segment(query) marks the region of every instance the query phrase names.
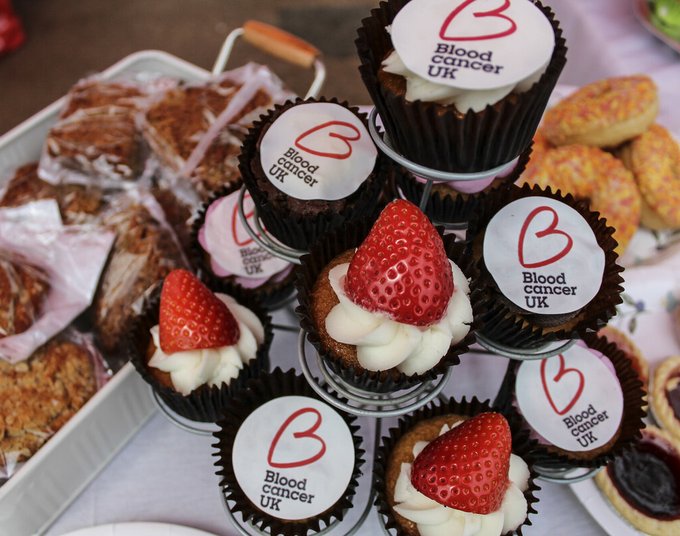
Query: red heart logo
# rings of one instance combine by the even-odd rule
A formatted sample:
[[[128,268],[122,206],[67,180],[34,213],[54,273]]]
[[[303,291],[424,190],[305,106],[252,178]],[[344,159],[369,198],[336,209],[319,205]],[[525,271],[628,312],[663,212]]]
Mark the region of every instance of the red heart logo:
[[[522,227],[519,235],[518,248],[518,256],[520,264],[526,268],[537,268],[549,265],[556,262],[568,254],[573,246],[573,239],[564,231],[557,229],[557,225],[559,221],[558,214],[553,208],[546,206],[540,206],[535,209],[529,214]],[[543,212],[548,212],[552,214],[553,218],[548,227],[533,234],[536,238],[541,239],[550,236],[562,236],[566,238],[566,243],[562,249],[552,256],[545,259],[532,262],[526,262],[524,252],[527,231],[533,220]]]
[[[237,246],[242,247],[247,246],[255,241],[246,233],[246,236],[242,238],[239,233],[242,227],[238,213],[239,207],[237,202],[234,207],[232,214],[231,228],[233,240]],[[253,204],[249,193],[247,191],[244,196],[244,215],[248,221],[252,220],[254,213]],[[247,211],[246,206],[250,200],[250,211]],[[244,229],[243,232],[247,232]]]
[[[439,37],[445,41],[470,41],[492,39],[504,37],[512,34],[516,31],[517,27],[516,23],[509,17],[503,13],[510,5],[510,0],[505,0],[503,4],[497,8],[484,11],[473,11],[474,7],[469,10],[466,9],[478,0],[466,0],[449,14],[440,28]],[[507,28],[495,32],[491,29],[495,25],[493,20],[487,22],[487,27],[491,33],[470,35],[447,35],[453,25],[455,31],[456,19],[463,20],[465,15],[481,19],[485,18],[505,20],[509,23]],[[479,32],[484,30],[484,24],[476,20],[473,26],[475,31]],[[472,11],[472,13],[466,13],[466,11]]]
[[[280,468],[295,468],[311,464],[320,459],[326,453],[326,445],[323,439],[315,434],[322,422],[322,417],[318,410],[311,408],[303,408],[298,410],[288,417],[281,426],[275,435],[269,450],[267,460],[271,467]],[[286,430],[296,419],[307,413],[311,413],[316,415],[316,420],[312,426],[305,430],[292,433],[292,437],[296,440],[310,439],[318,442],[320,446],[319,451],[312,456],[301,460],[280,462],[274,461],[274,455],[279,441]]]
[[[308,153],[318,156],[337,159],[345,159],[352,155],[352,146],[350,142],[356,141],[361,138],[361,132],[353,125],[349,123],[341,121],[329,121],[316,126],[300,135],[295,141],[295,146]],[[328,152],[324,142],[326,137],[341,140],[346,147],[346,151],[342,152]],[[307,146],[301,142],[311,136],[315,136],[308,141],[314,146],[315,144],[317,148]],[[352,135],[346,132],[342,133],[342,129],[348,129],[354,134]],[[337,130],[340,126],[340,131]]]
[[[557,373],[552,379],[546,378],[547,358],[541,362],[541,378],[543,388],[549,403],[557,415],[564,415],[574,406],[580,397],[585,387],[585,379],[583,374],[580,370],[573,368],[566,368],[565,363],[564,356],[559,353],[559,369]],[[572,398],[564,408],[560,410],[557,408],[550,391],[550,386],[557,384],[569,373],[574,373],[578,375],[579,381],[578,387]]]

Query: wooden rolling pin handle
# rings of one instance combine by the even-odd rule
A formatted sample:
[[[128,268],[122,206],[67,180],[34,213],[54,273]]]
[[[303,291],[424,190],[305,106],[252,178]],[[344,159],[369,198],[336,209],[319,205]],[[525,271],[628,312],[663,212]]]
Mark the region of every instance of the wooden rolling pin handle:
[[[283,60],[305,68],[310,68],[313,64],[315,59],[321,54],[319,50],[305,41],[291,34],[273,26],[258,21],[251,20],[244,22],[243,29],[243,38],[252,45],[266,52]]]

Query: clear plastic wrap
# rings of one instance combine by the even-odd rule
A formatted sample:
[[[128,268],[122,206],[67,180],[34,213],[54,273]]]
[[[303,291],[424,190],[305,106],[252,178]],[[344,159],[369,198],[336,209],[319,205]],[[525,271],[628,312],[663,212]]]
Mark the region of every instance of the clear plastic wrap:
[[[40,179],[38,175],[38,162],[24,165],[16,170],[6,186],[0,189],[0,207],[18,207],[37,200],[46,199],[53,199],[57,201],[63,222],[68,225],[93,222],[104,205],[104,197],[102,189],[95,186],[89,186],[73,184],[60,184],[54,185]]]
[[[98,342],[104,351],[113,353],[120,349],[131,320],[141,312],[144,298],[173,268],[189,266],[176,238],[166,222],[162,209],[150,194],[139,191],[129,191],[111,199],[107,210],[102,217],[103,224],[116,234],[115,244],[103,274],[93,304],[93,315],[94,329]]]
[[[152,78],[145,82],[127,81],[105,81],[96,75],[79,81],[69,92],[58,122],[49,130],[40,160],[39,173],[41,178],[53,184],[64,183],[96,184],[109,187],[123,187],[131,185],[144,174],[147,157],[147,151],[138,126],[139,118],[156,93],[175,85],[175,81],[162,78]]]
[[[50,285],[46,273],[38,268],[13,257],[9,252],[0,250],[0,339],[22,333],[28,329],[37,319],[41,314],[45,298],[50,289]]]
[[[168,215],[168,219],[184,246],[188,248],[191,229],[191,216],[222,186],[235,184],[239,180],[238,161],[242,138],[253,121],[273,105],[294,97],[268,68],[252,63],[198,84],[189,84],[168,90],[149,107],[142,122],[144,138],[150,146],[157,168],[154,177],[154,195]]]
[[[0,249],[11,254],[14,259],[22,259],[22,263],[35,267],[46,275],[49,288],[39,309],[34,308],[29,327],[22,332],[0,338],[0,358],[14,364],[29,357],[36,349],[62,330],[90,305],[103,267],[114,239],[113,233],[102,230],[93,231],[91,226],[63,226],[57,203],[53,200],[40,200],[14,208],[0,208]],[[32,281],[28,280],[18,292],[19,300],[27,301],[35,292],[26,291],[27,285],[41,287],[36,281],[43,281],[34,277]]]
[[[69,328],[39,348],[26,360],[12,365],[0,359],[0,484],[15,473],[50,437],[60,429],[107,380],[110,374],[101,356],[92,343],[92,338]]]

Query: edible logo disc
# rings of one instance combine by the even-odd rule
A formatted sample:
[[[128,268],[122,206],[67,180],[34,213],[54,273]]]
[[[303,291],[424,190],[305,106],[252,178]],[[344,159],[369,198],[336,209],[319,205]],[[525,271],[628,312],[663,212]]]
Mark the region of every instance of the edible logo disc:
[[[550,198],[536,196],[517,200],[502,208],[489,222],[484,236],[483,253],[485,265],[504,296],[524,310],[537,314],[549,315],[568,313],[581,309],[595,297],[601,287],[605,256],[589,224],[576,210],[561,202]]]
[[[246,278],[261,279],[268,278],[286,269],[290,265],[286,261],[270,254],[261,247],[249,236],[242,223],[238,213],[238,204],[239,192],[236,191],[227,196],[217,200],[210,205],[206,214],[205,223],[201,231],[202,243],[212,258],[224,271],[228,271],[230,275],[235,275]],[[248,219],[252,219],[254,204],[247,191],[244,197],[244,214]]]
[[[623,413],[623,396],[620,384],[613,370],[596,354],[584,347],[576,345],[564,353],[544,360],[523,362],[519,368],[515,388],[515,395],[520,411],[531,427],[548,442],[560,448],[574,452],[594,450],[607,444],[614,436],[620,425]]]
[[[412,0],[399,11],[391,26],[391,38],[396,51],[408,69],[431,82],[469,90],[493,89],[515,84],[543,68],[550,60],[555,42],[554,31],[549,21],[535,5],[527,0]]]
[[[307,103],[294,106],[283,113],[273,122],[263,137],[260,148],[261,164],[266,177],[279,190],[292,197],[303,200],[335,200],[344,199],[356,191],[372,172],[377,156],[377,151],[367,130],[359,118],[342,106],[332,103]]]
[[[232,462],[236,478],[245,494],[256,507],[277,518],[289,520],[298,520],[316,516],[331,507],[343,496],[351,479],[355,462],[354,455],[355,451],[350,430],[344,420],[329,406],[315,399],[299,396],[288,396],[275,399],[261,406],[248,416],[237,432],[232,452]]]

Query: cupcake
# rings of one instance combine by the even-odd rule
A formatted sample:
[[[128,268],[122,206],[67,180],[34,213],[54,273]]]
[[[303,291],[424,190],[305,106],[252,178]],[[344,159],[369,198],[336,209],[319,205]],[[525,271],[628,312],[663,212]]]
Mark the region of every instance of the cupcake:
[[[256,243],[246,231],[239,215],[239,202],[240,184],[219,190],[202,208],[194,225],[194,237],[192,243],[195,265],[211,277],[219,281],[237,285],[256,294],[263,305],[269,307],[278,305],[293,292],[293,271],[291,263],[274,256]],[[243,199],[244,215],[250,220],[253,215],[253,204],[250,194],[246,192]]]
[[[372,390],[396,390],[432,378],[459,362],[458,355],[465,352],[473,339],[473,304],[476,300],[474,264],[464,254],[464,246],[456,242],[453,235],[442,237],[415,205],[403,200],[395,200],[385,208],[371,228],[367,222],[346,226],[343,230],[324,237],[303,260],[297,283],[299,304],[297,311],[309,340],[332,369],[347,381]]]
[[[666,431],[650,425],[643,430],[641,440],[629,451],[611,462],[595,476],[594,481],[619,514],[638,530],[652,536],[672,536],[680,533],[680,442]]]
[[[339,227],[347,220],[375,212],[377,201],[383,187],[391,178],[394,168],[388,159],[379,154],[367,130],[365,115],[336,100],[298,100],[276,107],[254,124],[244,142],[239,161],[239,168],[262,221],[273,236],[288,246],[305,250],[324,232]]]
[[[236,288],[223,287],[226,292],[212,292],[196,276],[185,270],[173,270],[165,279],[159,296],[157,291],[147,303],[144,312],[134,326],[129,347],[130,359],[138,371],[170,408],[182,416],[195,421],[214,422],[218,417],[232,390],[242,382],[268,368],[268,351],[272,337],[270,320],[255,300]]]
[[[361,439],[354,424],[355,417],[340,413],[322,401],[301,375],[296,375],[294,369],[284,372],[278,369],[250,381],[245,389],[239,390],[225,407],[223,417],[218,423],[220,430],[215,432],[220,484],[230,511],[241,513],[245,522],[250,522],[260,530],[269,534],[291,536],[315,533],[335,521],[341,521],[352,504],[362,463]]]
[[[462,224],[466,225],[475,213],[479,197],[478,193],[491,191],[505,184],[514,183],[523,172],[532,154],[533,144],[521,154],[512,170],[492,179],[490,183],[479,190],[475,189],[465,192],[459,182],[434,181],[423,212],[427,215],[430,220],[439,224]],[[403,173],[396,175],[396,183],[400,196],[414,203],[419,205],[423,197],[425,188],[425,180],[410,174]]]
[[[621,267],[616,264],[615,241],[612,237],[613,229],[595,212],[590,211],[586,202],[536,187],[508,185],[481,196],[468,232],[473,257],[481,260],[482,279],[487,288],[483,335],[495,343],[520,349],[539,346],[549,341],[569,339],[599,329],[613,316],[617,304],[621,302]]]
[[[488,404],[474,400],[457,402],[450,400],[439,405],[432,404],[399,422],[382,441],[374,467],[374,486],[376,490],[376,504],[388,530],[395,529],[398,536],[414,536],[439,533],[450,535],[483,535],[521,534],[521,526],[531,524],[527,515],[535,513],[534,504],[538,501],[532,493],[538,489],[534,482],[535,475],[531,469],[530,443],[525,432],[521,431],[514,416],[509,418],[492,410]]]
[[[356,43],[361,63],[360,72],[395,150],[418,164],[441,171],[470,172],[490,170],[513,160],[528,147],[566,60],[566,48],[562,33],[551,11],[537,2],[526,0],[510,3],[481,17],[469,1],[444,2],[437,0],[390,0],[371,11],[371,16],[363,20]]]
[[[589,335],[559,355],[543,360],[524,361],[517,368],[510,381],[514,394],[514,404],[539,445],[536,449],[536,461],[543,466],[570,467],[597,467],[605,464],[623,452],[638,440],[644,417],[642,384],[628,357],[612,343],[594,335]]]

